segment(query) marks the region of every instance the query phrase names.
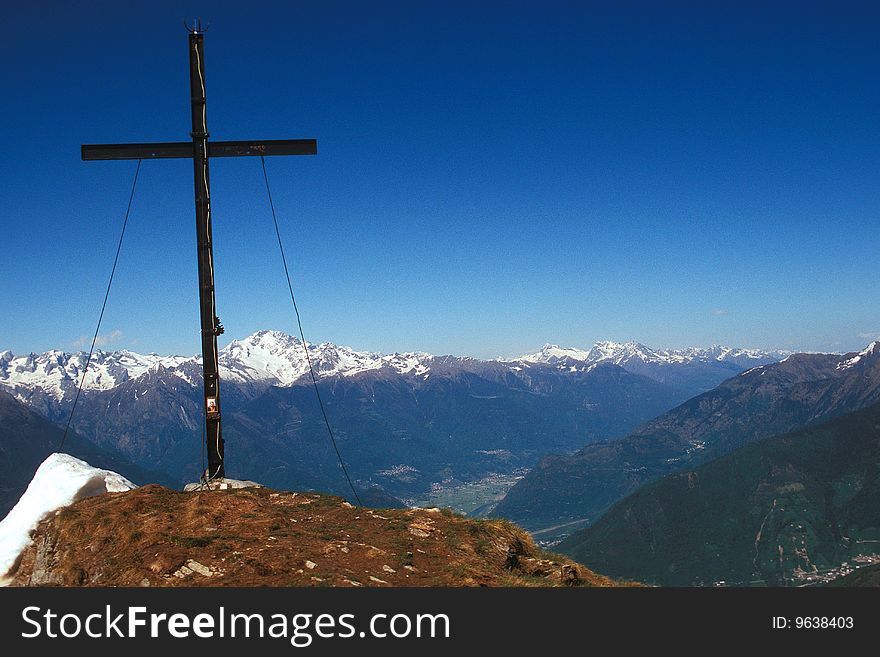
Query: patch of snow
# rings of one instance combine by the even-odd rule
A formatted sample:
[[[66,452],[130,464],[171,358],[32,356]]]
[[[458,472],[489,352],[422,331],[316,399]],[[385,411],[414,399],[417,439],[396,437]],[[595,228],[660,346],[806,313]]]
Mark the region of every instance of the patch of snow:
[[[133,489],[135,485],[117,473],[92,467],[84,461],[63,453],[53,453],[40,465],[27,489],[15,506],[0,523],[0,585],[4,584],[3,579],[11,577],[17,569],[22,552],[31,544],[33,532],[41,521],[57,510],[85,498],[109,492],[121,492]]]
[[[766,365],[760,365],[740,372],[737,376],[742,377],[748,376],[760,371],[762,376],[766,371]]]

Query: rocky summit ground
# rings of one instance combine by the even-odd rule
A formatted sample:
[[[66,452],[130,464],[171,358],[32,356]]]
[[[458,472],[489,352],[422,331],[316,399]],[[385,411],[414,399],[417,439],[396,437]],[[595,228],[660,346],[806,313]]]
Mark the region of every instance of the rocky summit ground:
[[[612,586],[617,583],[565,558],[539,551],[526,532],[505,521],[468,519],[446,511],[420,509],[380,510],[354,507],[340,498],[309,493],[278,492],[263,488],[182,493],[153,484],[123,493],[110,493],[76,502],[41,523],[12,583],[21,586],[543,586]]]

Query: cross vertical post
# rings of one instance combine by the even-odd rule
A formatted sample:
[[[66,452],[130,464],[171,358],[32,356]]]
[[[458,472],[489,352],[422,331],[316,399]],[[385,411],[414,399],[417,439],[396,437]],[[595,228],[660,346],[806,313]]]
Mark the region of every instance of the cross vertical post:
[[[203,474],[206,481],[225,478],[224,443],[221,426],[220,397],[220,384],[217,337],[224,332],[216,312],[212,231],[212,209],[210,200],[209,157],[225,157],[299,155],[317,155],[317,145],[314,139],[226,141],[208,141],[209,135],[207,130],[204,57],[204,33],[199,23],[189,31],[190,96],[192,119],[191,142],[124,143],[120,144],[85,144],[80,147],[83,161],[184,158],[193,158],[201,335],[207,458],[207,471]]]
[[[189,34],[190,87],[192,122],[192,143],[197,241],[197,253],[204,394],[206,425],[207,475],[208,480],[225,477],[224,456],[224,442],[222,436],[218,350],[217,337],[224,331],[216,312],[212,234],[212,225],[208,155],[208,141],[204,63],[204,36],[202,32],[194,31]]]

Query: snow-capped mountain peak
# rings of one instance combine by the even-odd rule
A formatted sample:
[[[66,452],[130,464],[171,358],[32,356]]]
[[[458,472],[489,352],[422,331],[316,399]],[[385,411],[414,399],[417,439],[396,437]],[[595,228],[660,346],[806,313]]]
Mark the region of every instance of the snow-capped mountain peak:
[[[853,356],[840,363],[836,369],[849,369],[874,357],[880,356],[880,341],[875,341],[871,343],[864,349]]]
[[[221,370],[221,379],[228,378],[241,383],[268,380],[283,384],[296,380],[309,369],[301,343],[297,338],[275,331],[260,331],[240,340],[234,340],[220,351],[218,358]]]
[[[610,363],[620,365],[635,359],[645,362],[657,362],[663,360],[655,351],[638,342],[619,343],[610,341],[601,341],[596,343],[588,350],[570,347],[563,347],[553,344],[545,344],[540,351],[522,356],[513,360],[531,363],[543,363],[550,364],[563,362],[567,359],[591,364]]]
[[[619,343],[608,341],[599,341],[589,351],[590,361],[595,363],[610,362],[617,365],[621,365],[632,360],[639,360],[645,362],[655,362],[662,360],[655,351],[638,342],[631,341],[624,343]]]
[[[234,340],[220,352],[221,377],[240,382],[268,381],[274,384],[285,386],[292,385],[309,372],[309,360],[316,376],[323,377],[337,375],[350,376],[367,371],[388,368],[402,374],[421,374],[427,371],[426,361],[433,357],[427,354],[402,354],[384,355],[368,352],[359,352],[347,347],[325,342],[320,344],[306,343],[308,359],[301,340],[278,331],[260,331],[242,340]]]
[[[561,347],[558,345],[547,343],[538,352],[522,356],[513,360],[531,363],[552,363],[568,359],[578,361],[587,361],[591,353],[580,349],[568,347]]]

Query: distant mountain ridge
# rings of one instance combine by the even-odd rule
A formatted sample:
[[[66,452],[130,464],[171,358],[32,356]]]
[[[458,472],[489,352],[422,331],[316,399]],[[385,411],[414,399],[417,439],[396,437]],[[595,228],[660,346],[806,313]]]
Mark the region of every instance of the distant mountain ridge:
[[[329,343],[306,343],[317,377],[353,376],[367,372],[395,374],[410,376],[425,376],[438,369],[480,372],[490,369],[517,371],[534,364],[552,365],[562,370],[582,371],[594,365],[609,363],[662,382],[672,375],[660,373],[662,369],[715,367],[717,374],[704,387],[711,388],[722,380],[745,369],[777,361],[787,356],[789,352],[751,350],[716,346],[707,349],[655,350],[636,342],[618,343],[598,342],[589,350],[546,345],[538,352],[511,359],[484,360],[447,355],[437,356],[420,352],[381,354],[359,351]],[[240,340],[234,340],[219,352],[221,380],[244,385],[292,386],[308,375],[308,367],[301,340],[278,331],[262,330]],[[85,366],[87,353],[53,350],[43,353],[18,356],[9,351],[0,352],[0,384],[23,401],[31,403],[31,395],[35,390],[54,402],[61,402],[75,391]],[[108,351],[97,350],[93,356],[84,384],[84,390],[108,390],[162,368],[193,384],[199,373],[201,357],[143,355],[128,350]]]
[[[709,348],[694,347],[676,350],[653,349],[637,342],[619,343],[604,341],[596,343],[590,350],[560,347],[556,345],[546,344],[540,351],[520,357],[512,362],[544,363],[575,370],[599,364],[613,364],[632,372],[671,386],[686,398],[712,389],[724,380],[745,370],[779,361],[791,355],[789,351],[768,351],[736,348],[716,345]]]
[[[875,342],[862,351],[843,355],[825,354],[794,354],[779,362],[753,368],[725,381],[716,388],[691,399],[643,425],[622,439],[589,445],[571,456],[547,457],[511,489],[495,510],[498,515],[511,519],[532,530],[574,522],[593,523],[614,503],[643,485],[672,472],[693,467],[729,453],[746,444],[829,420],[846,413],[856,411],[880,400],[880,342]]]
[[[794,352],[778,350],[768,351],[714,345],[708,348],[693,347],[675,350],[653,349],[637,342],[619,343],[601,340],[588,350],[561,347],[554,344],[545,344],[539,352],[521,356],[511,360],[519,361],[552,363],[565,360],[580,361],[588,364],[608,362],[625,367],[633,362],[675,364],[690,363],[695,361],[708,362],[730,362],[744,369],[783,359]]]

